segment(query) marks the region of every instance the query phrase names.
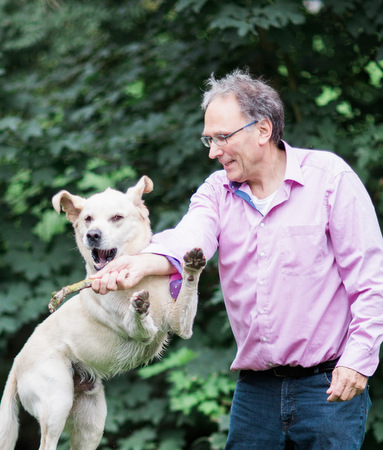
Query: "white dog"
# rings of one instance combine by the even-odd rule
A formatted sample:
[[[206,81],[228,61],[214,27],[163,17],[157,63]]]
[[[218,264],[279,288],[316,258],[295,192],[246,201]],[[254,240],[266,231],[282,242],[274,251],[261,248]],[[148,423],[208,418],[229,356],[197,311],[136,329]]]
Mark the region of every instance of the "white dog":
[[[102,380],[146,363],[160,354],[167,342],[169,331],[187,339],[191,337],[193,323],[197,308],[197,288],[199,277],[206,263],[201,249],[194,249],[185,255],[182,285],[176,301],[170,294],[168,276],[145,277],[133,290],[111,292],[106,295],[98,295],[91,289],[85,289],[67,302],[38,326],[14,361],[4,392],[0,407],[0,450],[14,449],[18,434],[18,404],[20,400],[24,408],[40,422],[41,438],[40,450],[55,450],[64,426],[70,434],[71,450],[91,450],[96,449],[102,437],[107,412]],[[74,228],[78,247],[85,261],[88,276],[94,273],[115,257],[125,254],[137,254],[148,245],[151,238],[149,213],[142,199],[142,194],[152,191],[153,184],[149,177],[143,176],[136,185],[124,193],[110,189],[86,199],[61,190],[52,200],[55,209],[59,214],[61,206]]]

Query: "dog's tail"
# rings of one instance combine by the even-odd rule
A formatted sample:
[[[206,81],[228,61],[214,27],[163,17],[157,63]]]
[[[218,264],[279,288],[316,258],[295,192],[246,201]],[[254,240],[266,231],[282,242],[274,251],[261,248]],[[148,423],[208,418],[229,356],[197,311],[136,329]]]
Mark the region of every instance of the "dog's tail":
[[[6,384],[0,406],[0,450],[13,450],[16,444],[19,426],[18,419],[19,405],[17,393],[17,383],[15,371],[11,370]]]

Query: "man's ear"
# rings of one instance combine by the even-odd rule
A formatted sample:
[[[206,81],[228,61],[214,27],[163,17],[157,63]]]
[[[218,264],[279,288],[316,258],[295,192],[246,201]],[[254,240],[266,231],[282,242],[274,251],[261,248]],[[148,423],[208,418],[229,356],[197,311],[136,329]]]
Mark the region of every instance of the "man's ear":
[[[259,142],[261,145],[265,145],[268,141],[270,141],[273,129],[273,127],[271,121],[267,118],[263,118],[258,122]]]
[[[66,214],[68,220],[73,224],[77,219],[85,204],[85,199],[79,196],[70,194],[67,190],[62,190],[55,195],[52,199],[52,203],[54,208],[57,213],[61,213],[61,208]]]

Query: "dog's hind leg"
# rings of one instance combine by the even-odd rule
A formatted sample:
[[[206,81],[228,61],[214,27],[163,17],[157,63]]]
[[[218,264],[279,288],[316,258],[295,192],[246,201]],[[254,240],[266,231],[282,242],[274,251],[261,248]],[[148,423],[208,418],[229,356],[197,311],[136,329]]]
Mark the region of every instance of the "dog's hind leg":
[[[56,450],[59,439],[64,429],[66,417],[62,415],[49,417],[49,413],[45,415],[39,419],[41,431],[41,440],[39,450]],[[70,407],[65,412],[65,414],[69,413]]]
[[[172,307],[169,317],[169,321],[172,331],[181,337],[181,338],[188,339],[192,336],[192,329],[195,316],[197,311],[198,301],[198,283],[200,275],[206,264],[206,260],[202,250],[198,248],[194,248],[184,256],[184,263],[182,275],[182,286],[178,297]]]
[[[66,427],[71,437],[70,442],[70,450],[95,450],[98,446],[101,440],[103,434],[107,412],[107,408],[105,398],[103,384],[97,380],[94,384],[91,390],[76,394],[71,412]]]
[[[39,450],[56,450],[57,445],[73,403],[73,384],[72,375],[69,368],[59,360],[54,360],[42,366],[42,370],[32,370],[23,372],[19,377],[18,382],[18,390],[20,399],[25,409],[36,418],[39,422],[41,430],[41,440]]]

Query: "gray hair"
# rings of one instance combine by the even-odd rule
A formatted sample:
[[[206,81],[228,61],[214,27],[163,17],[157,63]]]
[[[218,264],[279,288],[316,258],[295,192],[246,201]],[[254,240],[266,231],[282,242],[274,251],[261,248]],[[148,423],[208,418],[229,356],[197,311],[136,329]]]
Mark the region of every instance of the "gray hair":
[[[273,128],[271,137],[271,141],[278,145],[283,135],[284,125],[284,109],[282,101],[278,93],[262,79],[255,79],[246,71],[237,69],[219,80],[216,79],[213,72],[205,84],[211,88],[204,92],[201,105],[203,110],[206,110],[209,105],[216,97],[234,95],[238,102],[242,113],[251,120],[260,120],[267,117],[271,122]]]

